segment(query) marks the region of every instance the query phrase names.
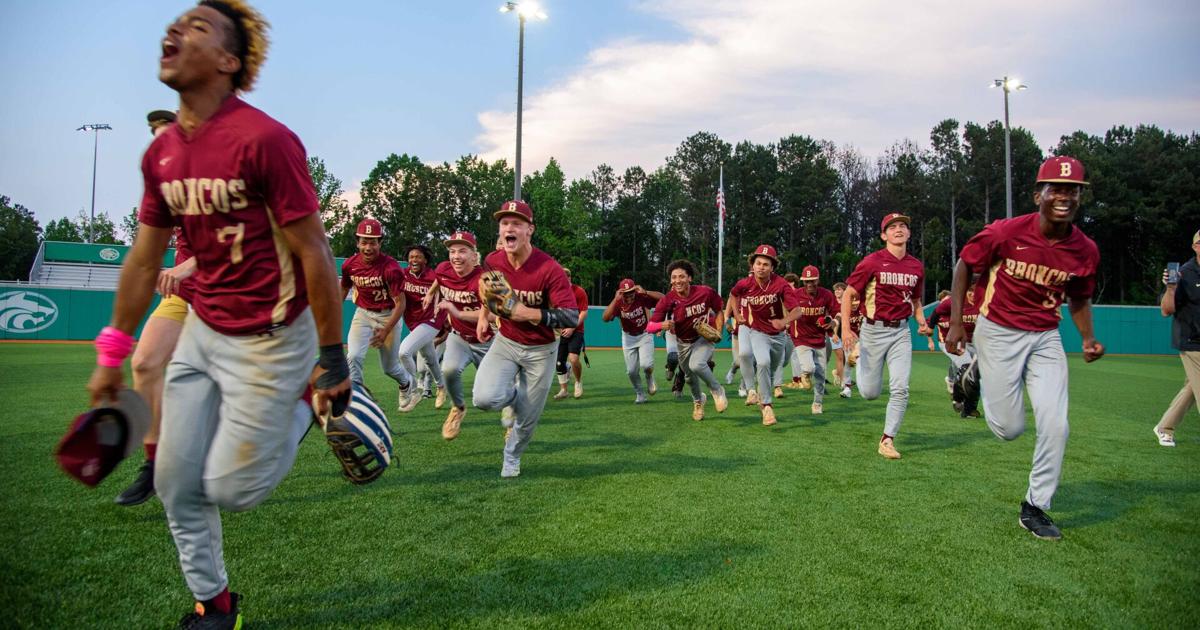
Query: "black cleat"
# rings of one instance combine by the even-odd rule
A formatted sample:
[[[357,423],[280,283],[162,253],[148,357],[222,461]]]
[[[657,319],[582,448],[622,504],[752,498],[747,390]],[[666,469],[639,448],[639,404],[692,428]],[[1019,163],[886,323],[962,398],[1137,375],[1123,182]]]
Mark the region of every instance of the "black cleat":
[[[155,495],[154,484],[154,461],[146,460],[141,467],[135,479],[114,501],[117,505],[126,506],[135,506],[143,503]]]
[[[242,626],[242,618],[240,610],[240,595],[236,593],[230,593],[231,603],[231,611],[227,613],[222,613],[214,609],[207,609],[203,603],[197,602],[195,611],[187,614],[180,621],[178,626],[179,630],[240,630]]]
[[[1053,522],[1044,511],[1022,500],[1019,521],[1021,526],[1038,538],[1046,540],[1059,540],[1063,537],[1060,530]]]

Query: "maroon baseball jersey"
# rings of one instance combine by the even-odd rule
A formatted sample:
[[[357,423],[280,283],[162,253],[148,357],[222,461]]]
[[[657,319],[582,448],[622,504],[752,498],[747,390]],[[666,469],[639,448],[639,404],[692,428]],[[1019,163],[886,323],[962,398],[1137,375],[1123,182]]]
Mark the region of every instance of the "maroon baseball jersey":
[[[994,221],[969,240],[962,250],[961,258],[973,271],[984,274],[986,282],[982,298],[979,302],[979,312],[994,323],[1011,328],[1032,331],[1043,331],[1056,328],[1061,317],[1060,307],[1066,295],[1078,299],[1089,299],[1094,295],[1099,254],[1096,244],[1075,226],[1065,239],[1053,243],[1041,233],[1039,213],[1033,213],[1013,218]]]
[[[422,302],[436,278],[436,272],[426,265],[419,274],[414,274],[410,268],[402,269],[402,290],[406,298],[404,318],[405,323],[410,331],[422,324],[428,324],[440,329],[445,322],[446,312],[435,313],[435,305],[431,303],[428,307],[423,306]]]
[[[459,276],[449,261],[443,261],[436,269],[436,278],[439,286],[440,298],[452,303],[461,311],[478,311],[482,306],[478,293],[478,282],[483,269],[476,266],[464,276]],[[449,325],[463,340],[469,343],[478,343],[480,340],[476,334],[476,325],[451,316]]]
[[[815,295],[810,295],[804,288],[800,288],[795,291],[801,310],[801,314],[789,327],[789,334],[794,346],[805,346],[815,348],[824,348],[828,329],[818,325],[818,320],[824,318],[831,319],[837,316],[839,309],[833,292],[823,287],[817,287]]]
[[[502,272],[520,300],[526,306],[537,309],[558,308],[577,308],[577,299],[566,276],[561,267],[554,259],[535,246],[527,260],[517,270],[512,267],[504,251],[494,251],[485,258],[486,268]],[[510,340],[523,345],[543,345],[553,342],[557,336],[553,329],[533,322],[516,322],[502,318],[500,322],[500,333]]]
[[[197,315],[214,330],[229,335],[247,335],[291,323],[308,305],[306,284],[299,258],[289,250],[280,228],[318,212],[318,204],[301,142],[288,128],[236,97],[229,96],[213,116],[187,137],[178,125],[171,125],[153,141],[141,160],[145,189],[139,212],[139,222],[161,228],[180,226],[197,262],[193,307]]]
[[[628,335],[635,336],[643,334],[649,321],[650,309],[654,308],[658,302],[647,294],[634,292],[631,300],[621,299],[617,301],[617,312],[622,330]]]
[[[850,327],[851,331],[856,335],[860,333],[862,324],[864,319],[861,306],[861,300],[856,298],[851,302]]]
[[[656,304],[650,322],[663,322],[669,312],[672,316],[674,333],[679,341],[694,342],[699,336],[694,327],[696,321],[701,318],[709,318],[723,309],[723,301],[717,292],[705,285],[690,285],[688,296],[682,296],[673,290],[668,291]]]
[[[973,334],[979,313],[978,300],[973,297],[976,293],[975,287],[968,287],[968,296],[972,299],[964,299],[962,316],[965,339],[969,344],[973,339]],[[944,344],[951,322],[951,297],[946,297],[934,308],[933,315],[937,322],[938,337]]]
[[[581,314],[587,311],[589,304],[586,292],[580,285],[572,285],[572,290],[576,301],[577,307],[580,311]],[[584,323],[580,323],[576,328],[577,332],[584,332]]]
[[[744,315],[747,325],[752,329],[772,335],[780,333],[770,322],[774,319],[782,319],[786,313],[799,305],[795,289],[779,275],[772,273],[765,285],[760,285],[757,279],[752,276],[744,278],[735,284],[731,291],[731,295],[739,300],[739,305],[745,309]]]
[[[354,303],[359,307],[374,311],[386,311],[395,307],[394,298],[402,293],[403,278],[401,268],[395,259],[385,254],[379,253],[369,265],[360,254],[355,254],[343,262],[341,273],[341,286],[347,289],[355,287],[355,296]]]
[[[910,254],[898,259],[885,248],[865,256],[846,281],[861,297],[863,316],[875,320],[898,320],[910,317],[913,313],[912,299],[923,294],[924,269],[922,262]]]

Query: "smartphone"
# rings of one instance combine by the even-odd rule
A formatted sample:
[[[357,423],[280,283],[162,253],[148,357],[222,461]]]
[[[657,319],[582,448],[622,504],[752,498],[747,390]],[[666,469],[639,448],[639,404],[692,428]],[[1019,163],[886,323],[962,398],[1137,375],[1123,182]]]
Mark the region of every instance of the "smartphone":
[[[1176,262],[1169,262],[1167,265],[1167,284],[1173,285],[1178,284],[1180,273],[1179,275],[1180,264]]]

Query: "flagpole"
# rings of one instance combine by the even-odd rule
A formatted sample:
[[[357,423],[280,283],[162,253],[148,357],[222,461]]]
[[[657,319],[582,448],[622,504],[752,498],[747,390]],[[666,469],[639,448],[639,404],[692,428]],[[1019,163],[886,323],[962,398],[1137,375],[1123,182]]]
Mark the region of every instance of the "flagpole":
[[[723,161],[720,165],[719,186],[719,201],[718,205],[719,221],[718,262],[717,285],[718,283],[718,294],[724,298],[723,289],[723,263],[724,221],[725,216],[723,188]]]

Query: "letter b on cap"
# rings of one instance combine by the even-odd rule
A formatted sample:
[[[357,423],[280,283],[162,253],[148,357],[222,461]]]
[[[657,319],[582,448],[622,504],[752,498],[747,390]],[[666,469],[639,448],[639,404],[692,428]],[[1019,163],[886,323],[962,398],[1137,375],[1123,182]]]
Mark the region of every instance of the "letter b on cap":
[[[1061,161],[1060,164],[1060,177],[1071,177],[1072,173],[1072,169],[1070,161]]]

